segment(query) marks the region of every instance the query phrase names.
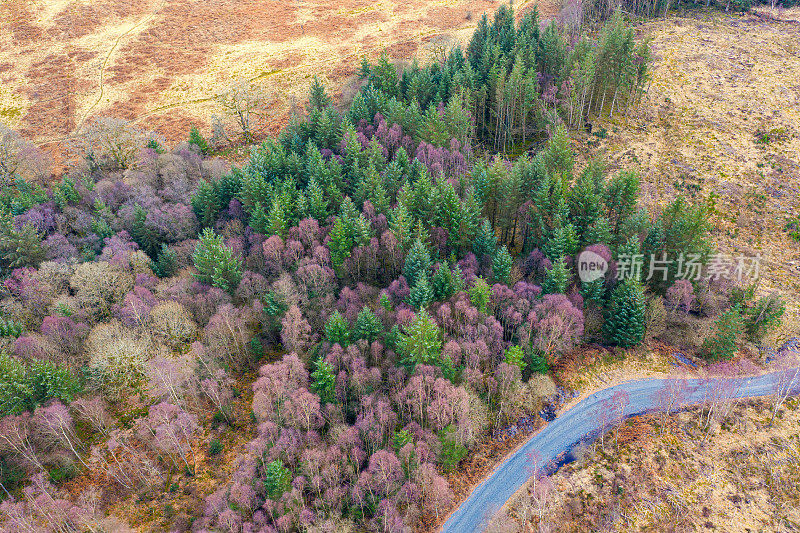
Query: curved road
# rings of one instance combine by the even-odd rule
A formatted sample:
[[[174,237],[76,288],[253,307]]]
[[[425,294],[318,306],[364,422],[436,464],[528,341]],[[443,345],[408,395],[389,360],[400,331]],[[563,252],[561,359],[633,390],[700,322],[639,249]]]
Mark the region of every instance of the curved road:
[[[503,462],[488,477],[482,481],[451,515],[443,526],[442,533],[466,533],[483,531],[491,518],[517,490],[523,486],[537,468],[553,468],[577,443],[594,438],[603,430],[620,421],[621,417],[628,417],[649,412],[664,411],[668,405],[672,412],[691,405],[707,403],[720,398],[745,398],[774,395],[778,385],[785,390],[791,385],[793,393],[800,392],[800,368],[753,377],[734,378],[646,379],[631,381],[596,392],[584,399],[543,428]],[[671,401],[664,399],[671,396],[679,399]],[[785,373],[790,372],[788,380]]]

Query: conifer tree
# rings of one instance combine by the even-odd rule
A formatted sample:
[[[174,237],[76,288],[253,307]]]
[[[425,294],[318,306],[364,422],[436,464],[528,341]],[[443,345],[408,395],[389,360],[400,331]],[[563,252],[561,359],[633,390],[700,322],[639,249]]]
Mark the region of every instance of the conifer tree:
[[[173,275],[177,269],[177,256],[166,244],[162,243],[155,261],[151,261],[151,268],[156,276],[160,278],[167,278]]]
[[[264,465],[264,487],[269,498],[275,501],[279,500],[284,493],[291,489],[292,472],[286,467],[280,459],[278,459]]]
[[[279,198],[275,198],[272,203],[272,206],[266,220],[267,224],[267,231],[266,235],[277,235],[283,237],[285,234],[289,226],[286,213],[283,206],[283,202]]]
[[[160,249],[161,241],[159,233],[146,223],[147,213],[140,205],[135,205],[133,221],[130,230],[130,234],[133,241],[137,243],[142,251],[143,251],[152,259],[156,258]]]
[[[431,265],[431,260],[430,255],[426,247],[421,240],[417,239],[414,242],[406,257],[403,269],[403,273],[410,287],[414,287],[419,279],[424,276],[427,277],[427,272]]]
[[[712,361],[727,360],[732,358],[736,353],[737,343],[744,329],[744,325],[739,306],[737,305],[726,311],[717,318],[712,335],[704,340],[701,351],[705,359]]]
[[[645,314],[646,304],[641,285],[637,280],[628,279],[618,284],[612,293],[606,313],[605,332],[607,341],[611,344],[623,347],[630,347],[640,344],[644,337],[646,323]]]
[[[527,364],[524,360],[525,355],[523,350],[519,345],[514,345],[507,348],[504,354],[504,359],[507,364],[518,367],[522,374],[527,366]]]
[[[265,235],[270,235],[269,215],[262,202],[258,202],[250,214],[248,225],[257,233]]]
[[[338,311],[334,311],[329,317],[325,325],[325,330],[326,338],[333,344],[338,344],[343,347],[347,347],[350,342],[350,325],[346,319]]]
[[[473,245],[473,251],[477,256],[488,255],[493,255],[495,252],[497,244],[497,238],[493,228],[487,219],[484,219],[480,226]]]
[[[202,283],[209,284],[226,291],[233,293],[237,287],[242,277],[242,260],[235,256],[231,249],[225,245],[222,237],[218,235],[210,228],[206,228],[201,234],[193,255],[194,264],[198,271],[195,277]]]
[[[414,286],[411,288],[408,301],[409,305],[416,310],[427,307],[430,302],[434,300],[434,292],[429,281],[426,273],[422,273],[418,278]]]
[[[440,264],[432,280],[433,296],[436,301],[443,301],[448,299],[454,295],[454,288],[453,275],[447,264]]]
[[[331,99],[327,94],[324,85],[315,74],[309,90],[309,100],[308,111],[309,113],[314,110],[323,110],[333,103]]]
[[[405,331],[400,334],[398,345],[398,350],[404,365],[413,366],[417,364],[428,364],[436,365],[440,363],[442,348],[442,333],[436,323],[423,308],[415,317]]]
[[[330,364],[320,357],[315,360],[313,372],[311,374],[311,387],[312,391],[318,394],[322,403],[335,403],[335,387],[336,379]]]
[[[512,259],[505,245],[503,245],[498,249],[493,258],[492,269],[494,274],[495,280],[502,282],[500,283],[508,284],[512,263]]]
[[[389,229],[394,235],[402,249],[407,250],[412,242],[412,235],[413,219],[406,208],[405,201],[399,200],[396,207],[392,210],[389,222]]]
[[[364,306],[357,316],[353,329],[353,336],[354,340],[364,339],[370,342],[376,340],[383,331],[383,325],[378,317],[372,311],[369,307]]]
[[[329,248],[333,265],[337,270],[341,268],[345,260],[350,254],[354,246],[367,244],[371,236],[369,224],[362,213],[358,212],[349,197],[344,200],[339,216],[336,220],[330,234]]]
[[[488,310],[488,304],[490,299],[491,291],[489,285],[484,279],[479,277],[474,281],[473,285],[469,288],[468,292],[472,305],[476,307],[480,313],[486,314]]]
[[[547,271],[545,279],[542,286],[542,292],[545,294],[566,293],[570,280],[570,272],[563,257],[553,263],[553,266]]]
[[[195,214],[202,227],[209,227],[213,225],[221,208],[220,198],[213,184],[205,180],[200,180],[197,190],[191,199],[191,204]]]
[[[322,224],[324,224],[328,217],[328,203],[323,190],[316,179],[312,177],[310,180],[304,196],[306,203],[306,215],[310,217],[314,218]]]

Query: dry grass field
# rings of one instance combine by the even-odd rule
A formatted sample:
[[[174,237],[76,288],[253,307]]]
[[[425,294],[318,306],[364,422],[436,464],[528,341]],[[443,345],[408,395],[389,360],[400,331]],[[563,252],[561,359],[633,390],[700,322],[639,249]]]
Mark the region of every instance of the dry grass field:
[[[790,235],[800,215],[800,21],[800,10],[796,8],[772,15],[760,12],[737,15],[703,11],[644,23],[637,28],[642,36],[650,39],[654,55],[652,81],[642,106],[628,117],[618,115],[596,121],[594,132],[605,127],[607,137],[588,136],[588,153],[606,160],[612,168],[637,169],[642,176],[646,203],[653,208],[665,204],[679,194],[701,201],[709,199],[714,205],[713,236],[721,252],[735,256],[762,256],[760,291],[781,291],[789,302],[789,315],[780,336],[800,335],[800,241]]]
[[[41,144],[58,141],[80,131],[87,119],[101,115],[125,118],[164,136],[169,143],[183,140],[191,124],[207,129],[212,115],[222,113],[214,97],[243,81],[251,81],[262,89],[269,102],[268,129],[274,132],[285,120],[292,104],[302,102],[313,74],[326,79],[335,95],[355,73],[361,56],[376,57],[384,48],[393,58],[425,57],[463,36],[468,36],[483,12],[492,13],[502,2],[498,0],[431,0],[392,1],[340,0],[334,3],[321,0],[218,0],[211,2],[191,0],[5,0],[0,3],[0,120]],[[530,0],[516,3],[520,13],[535,3]]]
[[[771,425],[773,407],[766,399],[744,403],[733,407],[728,418],[708,424],[704,412],[700,408],[674,415],[665,426],[657,415],[633,419],[605,436],[605,446],[600,442],[580,451],[578,460],[562,468],[543,489],[540,485],[534,497],[522,490],[506,508],[513,521],[527,521],[526,531],[602,531],[606,532],[655,531],[681,532],[698,531],[746,532],[750,531],[775,532],[796,531],[800,526],[798,502],[800,450],[797,433],[800,416],[797,400],[788,401]],[[509,520],[501,515],[487,532],[513,531]]]

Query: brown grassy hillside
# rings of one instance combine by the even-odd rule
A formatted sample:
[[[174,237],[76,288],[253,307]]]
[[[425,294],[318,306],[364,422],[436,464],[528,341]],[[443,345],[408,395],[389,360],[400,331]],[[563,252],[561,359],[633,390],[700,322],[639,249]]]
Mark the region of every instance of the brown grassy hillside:
[[[274,131],[285,119],[291,104],[302,101],[313,74],[320,74],[336,92],[355,73],[361,55],[375,56],[384,48],[395,58],[423,57],[452,42],[454,36],[469,34],[483,12],[491,13],[503,2],[496,0],[423,0],[375,2],[362,0],[305,0],[285,2],[274,0],[220,0],[209,2],[186,0],[145,0],[134,2],[119,0],[18,0],[0,3],[0,120],[40,143],[62,139],[80,130],[87,119],[102,114],[136,121],[142,127],[156,131],[172,142],[183,140],[191,124],[208,129],[211,116],[222,112],[213,98],[240,81],[250,80],[263,89],[270,102],[268,128]],[[530,0],[515,4],[519,13],[537,3]],[[552,15],[555,2],[546,2],[542,13]]]
[[[799,334],[798,305],[800,286],[800,231],[794,239],[789,233],[796,231],[800,209],[800,19],[798,8],[781,13],[778,19],[762,12],[737,15],[714,12],[702,12],[644,23],[638,27],[642,35],[651,39],[654,54],[652,82],[640,109],[629,116],[604,117],[595,122],[594,134],[588,136],[589,154],[607,160],[612,168],[638,169],[643,179],[646,201],[651,208],[664,204],[680,194],[701,202],[710,198],[716,211],[710,220],[718,249],[730,255],[762,256],[760,291],[779,291],[788,298],[790,313],[780,337]],[[596,136],[599,129],[608,130],[605,139]]]

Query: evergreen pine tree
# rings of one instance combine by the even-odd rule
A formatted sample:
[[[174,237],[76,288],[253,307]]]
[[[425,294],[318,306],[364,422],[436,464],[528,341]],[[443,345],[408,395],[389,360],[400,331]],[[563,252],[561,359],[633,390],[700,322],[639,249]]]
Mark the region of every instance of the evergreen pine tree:
[[[476,307],[480,313],[486,314],[488,310],[488,304],[490,300],[491,291],[489,285],[484,279],[479,277],[474,281],[472,286],[469,288],[468,293],[472,305]]]
[[[499,247],[493,258],[492,265],[492,269],[494,274],[495,280],[508,285],[512,263],[512,259],[505,245]]]
[[[440,363],[442,348],[442,333],[436,323],[423,308],[415,317],[405,331],[400,334],[397,348],[403,364],[410,366],[422,364],[436,365]]]
[[[275,198],[267,218],[267,235],[277,235],[281,237],[284,237],[289,226],[286,213],[283,206],[283,202],[279,198]]]
[[[446,264],[440,264],[440,265],[433,277],[432,284],[434,299],[437,301],[443,301],[448,299],[453,296],[454,292],[453,274]]]
[[[309,113],[314,110],[323,110],[329,106],[333,102],[327,94],[323,83],[319,80],[317,76],[315,75],[309,90],[309,104],[308,109]]]
[[[221,208],[220,199],[213,184],[205,180],[200,180],[197,190],[191,199],[191,205],[196,216],[202,227],[206,228],[212,226],[216,221],[217,216]]]
[[[328,216],[328,202],[325,197],[324,192],[315,178],[311,177],[305,194],[306,202],[306,215],[314,218],[322,224],[324,224]]]
[[[137,243],[142,251],[144,251],[152,260],[156,259],[161,246],[161,241],[159,233],[146,224],[147,213],[140,205],[136,205],[134,209],[133,223],[130,228],[130,235],[133,241]]]
[[[257,233],[265,235],[270,235],[268,213],[262,202],[258,202],[250,214],[248,225]]]
[[[286,467],[280,459],[277,459],[264,465],[264,487],[266,491],[267,497],[277,502],[284,493],[291,489],[292,472]]]
[[[335,403],[335,387],[336,379],[330,364],[321,357],[315,360],[314,366],[314,370],[311,374],[311,387],[312,391],[318,394],[322,403]]]
[[[553,262],[553,265],[547,272],[542,288],[544,294],[566,293],[570,280],[570,273],[563,258],[562,258]]]
[[[484,219],[479,228],[477,235],[473,244],[473,251],[479,258],[483,255],[493,255],[496,249],[497,243],[497,238],[493,228],[488,220]]]
[[[527,365],[524,360],[525,355],[523,350],[519,345],[514,345],[507,348],[504,354],[504,359],[507,364],[518,367],[521,373],[524,372]]]
[[[460,268],[457,263],[453,266],[451,279],[452,279],[453,294],[456,294],[464,290],[464,281],[462,273]]]
[[[325,325],[325,330],[326,338],[333,344],[338,344],[344,348],[348,346],[350,342],[350,325],[346,319],[338,311],[334,311],[329,317]]]
[[[235,256],[231,249],[225,245],[222,237],[218,235],[210,228],[206,228],[201,234],[193,255],[194,264],[198,271],[195,277],[202,283],[209,284],[231,293],[237,288],[242,276],[242,260]]]
[[[623,347],[630,347],[640,344],[644,337],[646,323],[645,314],[646,304],[641,285],[637,280],[627,279],[616,286],[612,293],[608,307],[606,311],[605,333],[607,341],[611,344]]]
[[[609,245],[613,243],[614,239],[609,221],[606,217],[601,215],[590,225],[584,235],[583,239],[584,245],[599,244],[604,244]]]
[[[370,342],[375,341],[383,331],[383,325],[378,317],[372,311],[369,307],[364,306],[357,316],[353,329],[353,336],[354,340],[364,339]]]
[[[428,279],[427,273],[423,273],[418,276],[415,285],[411,288],[408,300],[409,305],[416,310],[427,307],[427,306],[434,298],[434,292]]]
[[[177,255],[173,251],[169,249],[167,245],[162,243],[159,251],[156,260],[151,262],[151,268],[156,276],[160,278],[167,278],[172,276],[178,268]]]
[[[704,357],[711,361],[727,360],[732,358],[736,354],[737,343],[744,329],[744,325],[739,306],[737,305],[726,311],[719,316],[715,323],[713,334],[704,340],[701,351]]]
[[[422,276],[427,276],[427,272],[431,265],[431,259],[427,248],[420,239],[414,240],[414,242],[405,259],[403,269],[403,273],[410,287],[414,287]]]

